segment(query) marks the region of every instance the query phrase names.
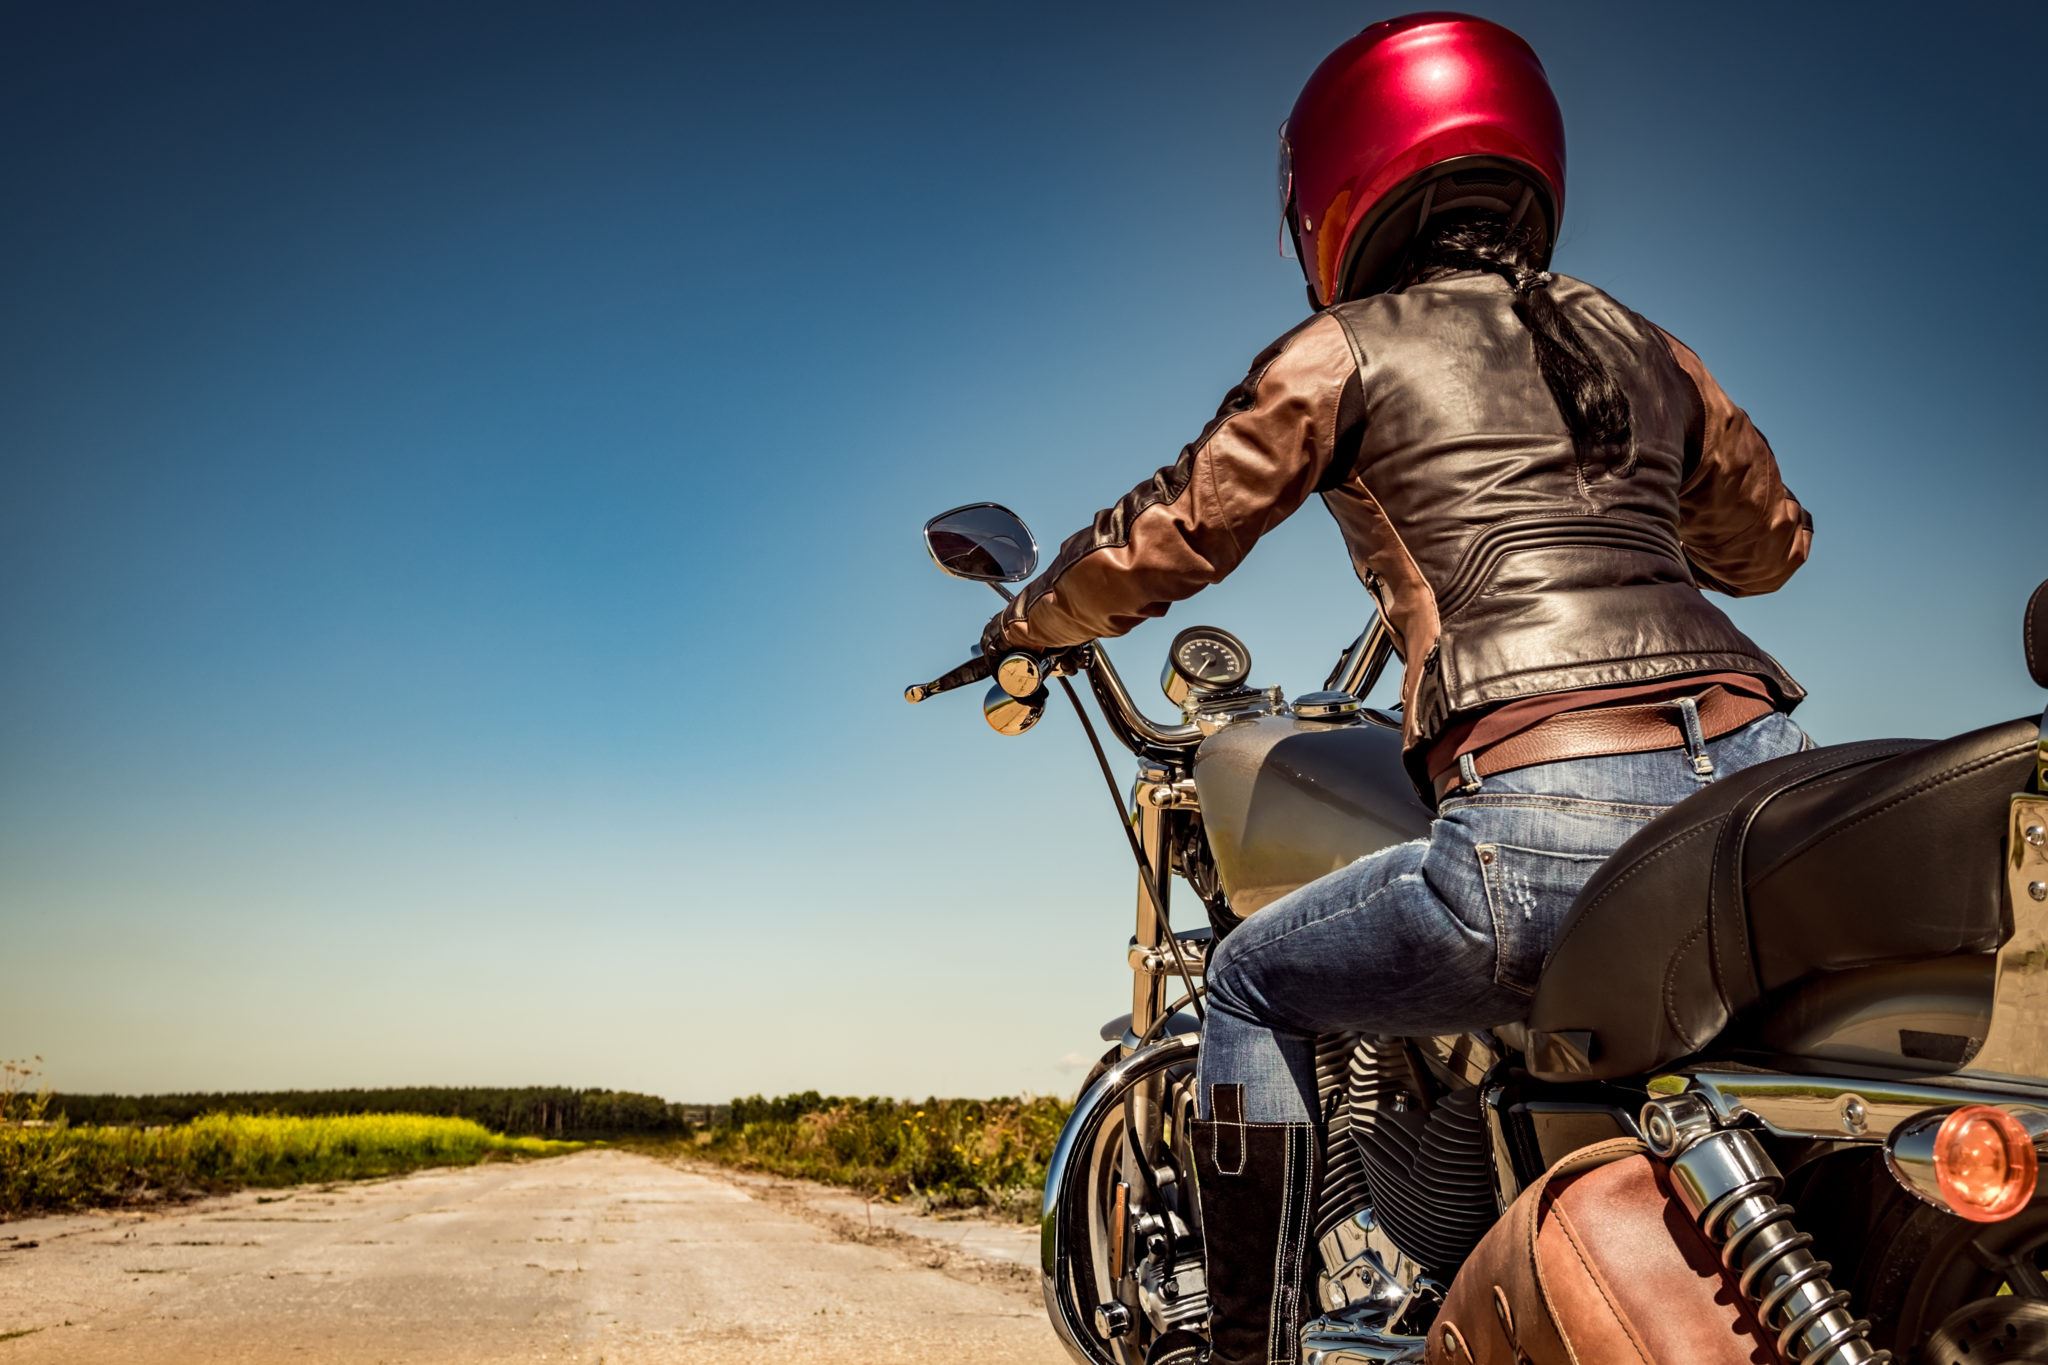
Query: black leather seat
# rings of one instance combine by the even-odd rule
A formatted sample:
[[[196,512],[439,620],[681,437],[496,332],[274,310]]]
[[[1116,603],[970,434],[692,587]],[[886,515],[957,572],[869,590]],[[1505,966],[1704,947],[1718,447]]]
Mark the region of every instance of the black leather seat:
[[[1993,952],[2010,932],[2002,873],[2007,803],[2028,781],[2041,721],[2030,717],[1942,741],[1889,740],[1823,748],[1773,761],[1724,779],[1652,822],[1613,855],[1583,891],[1542,976],[1531,1014],[1528,1063],[1545,1079],[1636,1076],[1699,1052],[1746,1012],[1755,1014],[1820,977],[1889,963]]]

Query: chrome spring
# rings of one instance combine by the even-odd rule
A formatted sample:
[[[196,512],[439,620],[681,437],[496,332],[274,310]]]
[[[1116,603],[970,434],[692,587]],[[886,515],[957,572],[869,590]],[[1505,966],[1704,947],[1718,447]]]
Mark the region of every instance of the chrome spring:
[[[1667,1106],[1661,1125],[1646,1112],[1645,1135],[1659,1155],[1667,1159],[1676,1191],[1704,1235],[1720,1248],[1721,1263],[1737,1277],[1737,1289],[1766,1330],[1777,1333],[1777,1350],[1789,1365],[1890,1365],[1892,1352],[1871,1347],[1868,1338],[1871,1324],[1849,1312],[1850,1296],[1829,1284],[1830,1264],[1812,1255],[1813,1237],[1795,1228],[1792,1208],[1775,1198],[1783,1180],[1770,1159],[1750,1133],[1733,1129],[1706,1131],[1698,1116],[1681,1108],[1681,1099],[1652,1102],[1651,1109]]]
[[[1830,1264],[1811,1255],[1812,1237],[1793,1226],[1793,1208],[1778,1201],[1769,1187],[1720,1202],[1724,1211],[1718,1219],[1702,1218],[1703,1231],[1722,1243],[1721,1258],[1766,1329],[1777,1332],[1777,1348],[1791,1365],[1875,1365],[1890,1361],[1892,1354],[1868,1346],[1869,1322],[1849,1315],[1850,1296],[1829,1284]]]

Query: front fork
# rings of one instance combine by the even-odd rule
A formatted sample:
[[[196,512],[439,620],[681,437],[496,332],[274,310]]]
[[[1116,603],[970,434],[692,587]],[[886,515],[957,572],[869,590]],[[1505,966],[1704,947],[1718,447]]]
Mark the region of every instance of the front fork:
[[[1137,882],[1135,928],[1128,955],[1133,977],[1130,1025],[1120,1045],[1123,1055],[1128,1056],[1163,1023],[1167,1004],[1168,978],[1175,968],[1165,937],[1171,932],[1167,912],[1171,883],[1167,835],[1168,808],[1155,793],[1172,791],[1171,775],[1164,767],[1142,766],[1133,789],[1131,816],[1161,904],[1155,906],[1142,878]],[[1125,1155],[1124,1182],[1130,1189],[1143,1188],[1143,1173],[1133,1168],[1140,1159],[1157,1166],[1162,1146],[1163,1079],[1155,1077],[1134,1088],[1125,1102],[1130,1139]]]
[[[1130,1024],[1120,1044],[1124,1056],[1169,1029],[1168,1016],[1192,1004],[1205,974],[1211,939],[1208,927],[1177,934],[1172,931],[1169,910],[1172,886],[1171,841],[1176,814],[1199,809],[1192,781],[1161,765],[1141,764],[1132,792],[1130,816],[1159,899],[1156,907],[1141,876],[1137,883],[1135,927],[1127,955],[1133,978]],[[1154,1081],[1129,1097],[1128,1115],[1139,1153],[1156,1165],[1163,1159],[1162,1082]]]
[[[1114,1286],[1147,1266],[1158,1270],[1159,1285],[1146,1278],[1138,1297],[1170,1325],[1183,1320],[1202,1303],[1176,1276],[1180,1249],[1189,1230],[1191,1189],[1184,1189],[1172,1154],[1174,1106],[1187,1100],[1170,1089],[1169,1068],[1152,1064],[1161,1055],[1191,1060],[1196,1039],[1184,1036],[1168,1048],[1170,1017],[1190,1005],[1207,963],[1208,926],[1188,936],[1173,935],[1170,918],[1173,822],[1177,812],[1195,808],[1193,784],[1164,766],[1148,763],[1140,766],[1127,813],[1158,897],[1156,904],[1143,876],[1137,878],[1135,924],[1127,955],[1132,975],[1131,1013],[1111,1073],[1122,1079],[1106,1099],[1091,1088],[1096,1104],[1121,1117],[1121,1139],[1115,1151],[1115,1183],[1101,1216],[1108,1226],[1107,1279]],[[1056,1165],[1047,1184],[1047,1292],[1055,1323],[1093,1324],[1096,1338],[1119,1338],[1135,1324],[1130,1308],[1115,1301],[1054,1305],[1055,1285],[1072,1286],[1071,1270],[1051,1251],[1060,1227],[1053,1196],[1066,1174]],[[1083,1205],[1097,1195],[1080,1194]],[[1083,1344],[1069,1338],[1070,1351]]]

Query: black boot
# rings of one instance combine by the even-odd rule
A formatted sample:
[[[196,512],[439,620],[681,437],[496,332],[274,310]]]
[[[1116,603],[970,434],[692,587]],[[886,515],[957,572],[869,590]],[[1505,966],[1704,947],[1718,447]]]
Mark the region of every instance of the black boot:
[[[1216,1085],[1211,1096],[1215,1119],[1195,1122],[1191,1127],[1205,1255],[1205,1279],[1211,1314],[1211,1365],[1299,1365],[1299,1329],[1309,1315],[1308,1261],[1317,1161],[1314,1128],[1308,1124],[1249,1124],[1242,1121],[1242,1086]]]

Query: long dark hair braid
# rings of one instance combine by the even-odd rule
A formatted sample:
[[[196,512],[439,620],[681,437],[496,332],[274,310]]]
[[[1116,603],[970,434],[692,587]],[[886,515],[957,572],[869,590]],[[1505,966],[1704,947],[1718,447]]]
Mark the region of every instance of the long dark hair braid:
[[[1547,243],[1533,221],[1511,224],[1503,214],[1481,211],[1445,214],[1429,222],[1411,246],[1393,287],[1398,289],[1460,271],[1482,271],[1500,276],[1514,289],[1513,310],[1531,336],[1543,378],[1571,434],[1581,469],[1625,476],[1634,467],[1630,402],[1615,376],[1587,344],[1550,285],[1554,277],[1541,267],[1547,263]]]

